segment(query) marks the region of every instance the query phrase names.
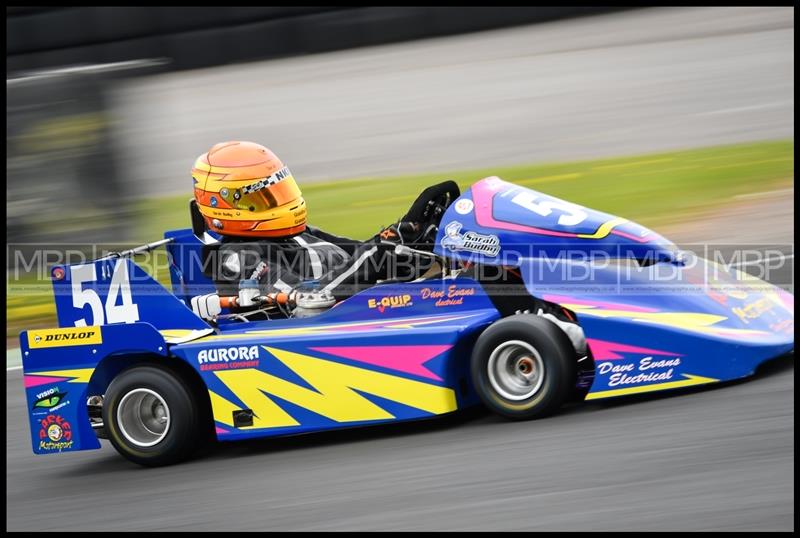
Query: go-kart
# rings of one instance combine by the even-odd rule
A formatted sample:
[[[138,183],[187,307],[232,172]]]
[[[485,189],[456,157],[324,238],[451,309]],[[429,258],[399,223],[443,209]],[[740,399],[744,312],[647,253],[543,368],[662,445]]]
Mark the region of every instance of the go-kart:
[[[33,452],[43,454],[96,449],[104,437],[126,458],[149,467],[179,461],[210,440],[230,441],[430,418],[480,404],[509,419],[531,419],[551,414],[568,401],[605,398],[709,384],[750,376],[760,363],[793,350],[793,295],[740,271],[699,258],[640,225],[490,177],[479,181],[458,197],[437,206],[433,248],[421,254],[437,258],[441,271],[419,281],[378,283],[313,316],[292,317],[289,296],[262,296],[265,319],[255,320],[227,310],[211,323],[197,316],[189,307],[192,296],[214,292],[214,284],[201,269],[204,249],[218,238],[198,227],[166,232],[162,241],[79,265],[58,265],[50,268],[60,328],[23,331],[20,337]],[[163,244],[169,253],[172,292],[160,285],[132,260],[137,254]],[[502,270],[503,280],[494,281],[490,269]]]

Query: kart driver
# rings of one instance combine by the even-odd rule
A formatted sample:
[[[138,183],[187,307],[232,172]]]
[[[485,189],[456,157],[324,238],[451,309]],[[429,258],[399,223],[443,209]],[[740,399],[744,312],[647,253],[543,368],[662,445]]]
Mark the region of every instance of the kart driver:
[[[450,181],[425,189],[405,216],[367,241],[361,242],[328,233],[306,224],[307,208],[299,187],[288,167],[268,148],[252,142],[232,141],[217,144],[197,159],[192,170],[196,206],[208,229],[223,237],[212,250],[213,258],[204,264],[219,293],[192,297],[192,309],[204,319],[213,319],[221,313],[222,306],[230,306],[233,313],[252,310],[260,305],[254,299],[282,292],[286,298],[302,289],[312,292],[298,296],[312,299],[312,305],[327,307],[381,280],[409,281],[420,277],[433,266],[430,259],[416,254],[394,254],[398,243],[431,250],[441,210],[431,215],[436,200],[444,200],[444,208],[459,195],[457,184]],[[231,303],[226,297],[236,297]]]

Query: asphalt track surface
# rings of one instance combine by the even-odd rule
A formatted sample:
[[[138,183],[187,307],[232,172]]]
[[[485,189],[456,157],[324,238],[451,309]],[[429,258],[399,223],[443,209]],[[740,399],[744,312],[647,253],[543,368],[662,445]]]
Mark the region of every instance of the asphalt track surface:
[[[142,78],[120,88],[115,97],[122,176],[138,195],[190,192],[189,170],[196,156],[222,140],[256,140],[274,149],[302,183],[319,180],[471,169],[511,164],[567,161],[794,136],[794,9],[790,8],[717,8],[645,9],[530,26],[273,61],[243,64]]]
[[[282,439],[223,444],[201,459],[168,468],[142,469],[121,458],[105,440],[100,451],[37,457],[31,453],[20,370],[7,372],[7,529],[43,531],[86,530],[629,530],[794,530],[794,358],[790,356],[769,363],[749,380],[686,392],[586,403],[569,407],[552,418],[531,422],[509,422],[479,410],[433,421]],[[785,192],[758,202],[765,205],[741,214],[717,216],[715,221],[677,236],[682,241],[793,242],[793,209]],[[710,31],[697,47],[730,47],[738,33]],[[608,49],[610,59],[637,45]]]
[[[220,444],[200,459],[168,468],[144,469],[123,460],[105,440],[102,450],[36,457],[31,452],[20,369],[7,372],[7,530],[300,530],[794,530],[794,358],[792,354],[766,364],[750,379],[701,389],[571,405],[552,418],[531,422],[509,422],[479,409],[431,421],[278,439]],[[722,236],[705,236],[708,241],[729,240],[734,217],[748,242],[771,229],[780,241],[793,243],[791,197],[784,193],[780,202],[766,195],[762,202],[780,210],[768,214],[760,204],[708,220],[706,230],[725,229]],[[790,265],[769,273],[770,280],[791,290]],[[692,242],[698,231],[674,231],[677,239]]]

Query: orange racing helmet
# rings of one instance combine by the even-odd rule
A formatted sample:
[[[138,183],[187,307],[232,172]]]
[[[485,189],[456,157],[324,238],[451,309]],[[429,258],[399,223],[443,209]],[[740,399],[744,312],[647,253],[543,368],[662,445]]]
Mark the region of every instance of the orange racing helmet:
[[[248,237],[288,237],[304,231],[306,227],[306,206],[300,190],[290,171],[274,153],[260,144],[242,141],[232,141],[216,144],[207,152],[197,158],[192,169],[195,201],[209,229],[224,235]]]

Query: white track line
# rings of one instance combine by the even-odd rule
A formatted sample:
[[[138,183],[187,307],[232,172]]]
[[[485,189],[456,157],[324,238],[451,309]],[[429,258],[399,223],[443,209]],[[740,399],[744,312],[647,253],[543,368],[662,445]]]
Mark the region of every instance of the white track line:
[[[732,114],[774,108],[778,108],[788,106],[793,106],[793,100],[787,100],[785,101],[778,101],[767,103],[756,104],[747,106],[735,107],[704,112],[693,114],[696,116],[708,116],[724,114]]]
[[[773,196],[786,195],[794,193],[794,188],[787,188],[785,189],[781,189],[766,191],[762,191],[756,192],[737,195],[732,198],[736,199],[744,199],[764,197]]]

